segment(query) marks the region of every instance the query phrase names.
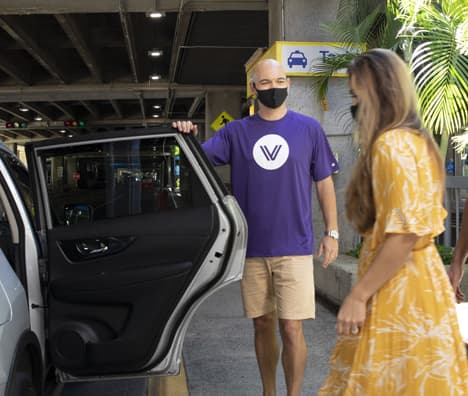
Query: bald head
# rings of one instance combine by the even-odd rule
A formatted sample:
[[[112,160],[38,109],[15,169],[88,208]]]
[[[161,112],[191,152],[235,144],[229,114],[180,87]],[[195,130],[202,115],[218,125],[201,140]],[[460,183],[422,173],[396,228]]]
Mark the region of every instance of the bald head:
[[[271,112],[274,112],[273,118],[268,119],[278,119],[283,116],[287,110],[285,102],[287,96],[290,83],[282,66],[279,62],[274,59],[264,59],[257,63],[252,72],[250,82],[251,92],[257,97],[259,105],[259,112],[262,116],[267,117],[267,115],[261,113],[269,112],[268,118],[272,116]]]
[[[253,70],[250,78],[251,82],[256,83],[263,78],[274,79],[280,77],[286,78],[286,74],[281,64],[275,59],[268,58],[260,61],[256,64]]]

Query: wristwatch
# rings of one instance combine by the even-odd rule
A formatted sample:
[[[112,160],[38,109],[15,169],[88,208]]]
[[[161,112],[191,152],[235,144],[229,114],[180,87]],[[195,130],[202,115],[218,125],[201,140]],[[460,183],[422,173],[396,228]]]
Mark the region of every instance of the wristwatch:
[[[339,232],[336,230],[326,230],[324,234],[326,236],[328,236],[336,240],[340,239],[339,238]]]

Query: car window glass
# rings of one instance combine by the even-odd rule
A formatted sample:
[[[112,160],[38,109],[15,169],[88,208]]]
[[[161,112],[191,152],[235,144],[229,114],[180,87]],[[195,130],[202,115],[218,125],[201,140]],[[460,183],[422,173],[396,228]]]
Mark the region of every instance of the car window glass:
[[[50,203],[53,225],[70,225],[85,222],[94,222],[118,217],[201,206],[209,203],[209,199],[201,184],[174,137],[149,138],[68,146],[40,151]]]
[[[34,217],[34,211],[31,187],[30,186],[29,175],[27,169],[24,165],[18,158],[11,154],[0,150],[0,155],[13,180],[14,180],[16,186],[30,218],[31,221]]]
[[[14,258],[14,254],[15,250],[14,249],[11,231],[10,226],[6,212],[3,204],[0,200],[0,248],[8,260],[10,264],[14,265],[15,261]]]

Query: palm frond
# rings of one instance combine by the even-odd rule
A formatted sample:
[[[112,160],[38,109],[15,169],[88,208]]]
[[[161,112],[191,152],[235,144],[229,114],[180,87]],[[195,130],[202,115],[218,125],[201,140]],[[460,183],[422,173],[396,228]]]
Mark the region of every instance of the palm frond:
[[[314,72],[319,75],[313,79],[313,85],[317,93],[318,101],[325,97],[328,90],[328,86],[330,78],[339,70],[346,69],[351,62],[358,54],[354,51],[348,51],[343,54],[338,54],[334,57],[326,58],[325,60],[321,60],[314,64]]]
[[[336,21],[321,25],[321,28],[325,30],[332,35],[336,41],[346,43],[366,43],[372,38],[372,34],[381,23],[384,12],[384,8],[379,5],[371,12],[361,20],[353,22],[356,18],[351,17],[353,16],[355,10],[349,7],[343,7],[339,13]],[[342,13],[346,15],[343,17],[339,16]]]
[[[466,128],[462,128],[461,133],[456,135],[452,137],[452,141],[454,144],[455,150],[459,153],[464,152],[467,145],[468,147],[468,126],[464,127]]]
[[[390,49],[396,52],[401,48],[401,42],[398,38],[398,34],[402,27],[402,22],[395,17],[394,10],[396,6],[396,0],[389,0],[388,5],[385,11],[385,22],[381,24],[381,30],[378,35],[378,39],[376,43],[375,47],[385,48]]]
[[[313,84],[316,90],[318,101],[322,100],[325,96],[327,92],[329,79],[339,70],[347,67],[351,61],[357,56],[355,44],[360,43],[364,44],[366,48],[371,48],[375,46],[380,46],[380,37],[386,37],[387,41],[391,47],[395,46],[395,39],[391,42],[390,37],[391,33],[386,31],[387,18],[388,18],[385,7],[385,1],[379,0],[363,1],[365,0],[341,0],[339,3],[336,22],[320,25],[337,41],[343,43],[345,47],[349,46],[347,53],[323,60],[321,58],[315,65],[313,69],[321,75],[316,77]]]
[[[468,57],[459,51],[456,35],[460,23],[466,14],[467,6],[443,9],[442,13],[432,5],[422,5],[419,9],[424,16],[419,17],[413,27],[413,31],[404,33],[408,37],[416,44],[411,60],[411,67],[414,74],[416,87],[419,95],[421,112],[427,127],[438,133],[452,134],[457,132],[468,123]],[[454,6],[449,2],[443,2],[442,7]]]

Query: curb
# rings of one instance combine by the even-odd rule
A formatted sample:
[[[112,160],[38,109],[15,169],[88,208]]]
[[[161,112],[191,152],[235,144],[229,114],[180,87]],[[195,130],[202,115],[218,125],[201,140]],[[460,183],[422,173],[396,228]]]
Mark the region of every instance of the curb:
[[[339,255],[335,262],[331,263],[326,269],[322,267],[319,261],[314,261],[314,267],[315,287],[318,294],[334,304],[340,306],[350,291],[357,278],[358,259],[347,255]],[[462,280],[461,285],[462,290],[468,298],[468,264],[465,264],[465,275]],[[445,265],[447,271],[449,266]]]
[[[348,255],[339,255],[337,259],[326,268],[323,268],[320,262],[314,260],[314,276],[316,293],[333,303],[339,306],[348,294],[357,277],[357,269],[358,259],[355,258]]]

